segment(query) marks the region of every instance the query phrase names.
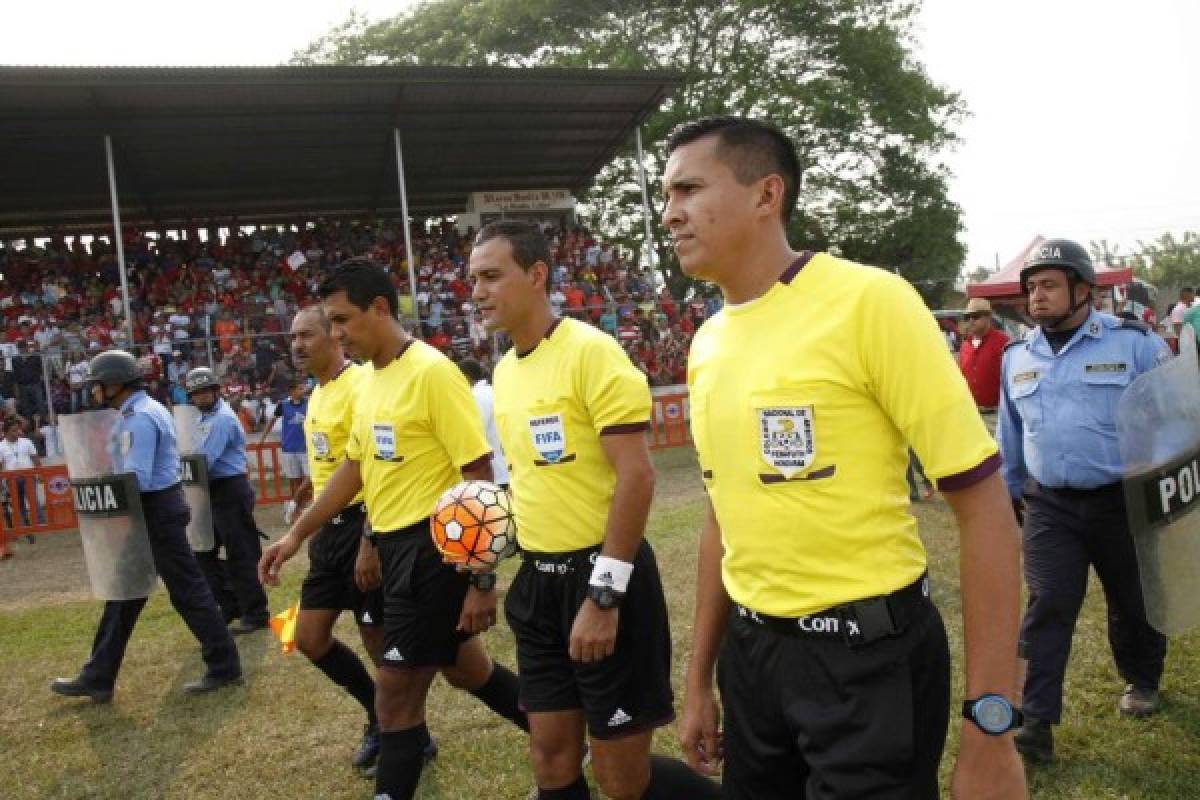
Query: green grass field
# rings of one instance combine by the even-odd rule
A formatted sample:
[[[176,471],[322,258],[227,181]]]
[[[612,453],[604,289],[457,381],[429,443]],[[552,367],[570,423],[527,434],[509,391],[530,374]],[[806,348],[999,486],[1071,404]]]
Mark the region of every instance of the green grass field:
[[[0,798],[111,798],[118,800],[149,798],[369,798],[372,787],[347,764],[364,721],[354,702],[330,684],[299,653],[283,657],[269,633],[240,638],[246,687],[197,698],[184,697],[180,685],[203,672],[198,648],[160,591],[151,599],[132,639],[113,703],[104,707],[54,696],[46,688],[52,676],[74,674],[86,656],[101,605],[79,594],[78,540],[71,534],[20,549],[16,558],[0,564],[0,748]],[[1121,686],[1107,649],[1102,598],[1097,587],[1089,596],[1077,635],[1067,685],[1066,714],[1058,733],[1059,760],[1054,766],[1032,771],[1029,784],[1035,798],[1200,798],[1200,669],[1196,635],[1171,642],[1162,714],[1146,722],[1119,719],[1114,706]],[[522,798],[532,784],[521,734],[466,696],[438,682],[430,701],[430,726],[442,747],[438,761],[425,772],[419,798]],[[677,690],[690,638],[695,539],[701,519],[701,490],[690,450],[658,453],[659,489],[648,532],[663,569],[672,614]],[[961,651],[957,574],[957,537],[950,512],[939,499],[916,509],[930,557],[936,597],[947,620],[956,661]],[[282,587],[271,592],[273,609],[280,610],[297,598],[304,564],[290,564]],[[485,637],[493,656],[511,666],[514,662],[512,639],[503,625]],[[659,732],[659,749],[678,751],[673,727]],[[338,634],[361,650],[353,626],[343,619]],[[278,532],[277,510],[263,511],[263,525]],[[943,769],[948,777],[955,746],[955,721]]]

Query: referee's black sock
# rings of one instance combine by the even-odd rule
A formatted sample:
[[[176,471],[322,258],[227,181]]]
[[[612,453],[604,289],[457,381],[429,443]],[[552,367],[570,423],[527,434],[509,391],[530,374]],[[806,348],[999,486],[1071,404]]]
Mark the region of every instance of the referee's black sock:
[[[470,693],[499,715],[510,721],[524,731],[529,732],[528,718],[525,712],[520,709],[518,701],[518,679],[514,673],[498,663],[493,663],[493,669],[487,681],[481,686]]]
[[[538,800],[591,800],[591,795],[586,781],[582,773],[573,783],[565,787],[557,789],[546,789],[539,787],[537,796]]]
[[[342,687],[358,701],[367,712],[370,724],[375,724],[375,684],[363,663],[353,651],[335,638],[332,645],[326,654],[311,662],[336,684]]]
[[[721,794],[720,785],[695,772],[683,762],[674,758],[651,755],[651,777],[650,782],[642,796],[642,800],[676,800],[681,797],[690,800],[706,800],[719,798]]]
[[[383,796],[391,800],[411,800],[416,791],[424,763],[423,751],[429,738],[427,726],[423,723],[415,727],[400,731],[385,732],[381,733],[381,745],[376,770],[375,798]]]

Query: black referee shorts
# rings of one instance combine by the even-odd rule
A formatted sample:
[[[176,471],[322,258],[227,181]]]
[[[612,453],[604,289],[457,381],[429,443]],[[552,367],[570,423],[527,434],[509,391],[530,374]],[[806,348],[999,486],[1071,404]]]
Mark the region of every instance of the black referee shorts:
[[[655,557],[649,545],[643,541],[634,559],[634,568],[629,587],[620,608],[614,654],[602,661],[585,664],[573,662],[569,655],[570,632],[578,611],[586,597],[588,582],[599,547],[556,554],[523,553],[522,564],[505,598],[505,614],[516,639],[521,706],[529,713],[584,709],[590,736],[597,739],[612,739],[653,729],[674,719],[673,696],[670,681],[671,643],[666,604]]]
[[[840,609],[808,616],[801,621],[771,619],[736,607],[730,618],[718,664],[718,680],[724,713],[724,754],[723,797],[738,800],[830,800],[837,798],[869,798],[881,800],[935,800],[939,797],[938,770],[948,725],[950,668],[947,640],[941,617],[927,595],[927,583],[921,581],[891,597],[904,596],[894,611],[873,618],[871,627]],[[882,625],[892,632],[875,639]]]
[[[377,542],[381,563],[384,613],[384,648],[381,666],[397,668],[450,666],[456,662],[459,646],[473,634],[458,632],[457,627],[466,593],[469,587],[467,575],[444,563],[432,541],[427,519],[413,525],[393,532],[377,532]]]
[[[360,545],[366,510],[361,503],[348,507],[322,527],[320,531],[309,541],[309,570],[302,584],[300,605],[301,609],[352,610],[359,625],[378,626],[383,624],[383,602],[381,589],[364,593],[357,586],[354,575],[356,560]]]

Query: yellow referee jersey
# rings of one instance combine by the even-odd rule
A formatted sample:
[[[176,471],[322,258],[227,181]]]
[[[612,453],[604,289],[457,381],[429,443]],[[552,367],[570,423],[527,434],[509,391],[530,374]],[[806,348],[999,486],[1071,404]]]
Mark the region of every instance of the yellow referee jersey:
[[[748,303],[726,307],[697,330],[689,356],[691,423],[704,481],[721,528],[724,550],[721,575],[733,601],[760,613],[793,617],[897,590],[919,578],[927,561],[910,512],[905,475],[909,442],[941,489],[963,488],[997,470],[1000,458],[930,312],[909,284],[891,273],[820,254],[795,264],[766,294]]]
[[[324,386],[318,385],[311,393],[303,425],[307,446],[307,458],[314,497],[319,496],[325,485],[344,458],[354,416],[353,410],[357,394],[362,384],[370,375],[370,367],[347,362],[345,368]],[[351,503],[361,503],[364,497],[361,491]]]
[[[581,549],[602,543],[617,477],[600,444],[601,434],[646,430],[652,403],[647,381],[612,337],[589,325],[567,317],[555,323],[548,335],[529,353],[519,356],[511,349],[496,366],[493,378],[494,406],[499,436],[509,463],[520,547],[535,552],[557,553]]]
[[[345,454],[360,465],[369,522],[376,534],[383,535],[409,526],[429,516],[442,492],[462,480],[460,470],[490,453],[476,405],[465,378],[450,360],[427,344],[414,339],[399,357],[382,369],[371,369],[359,392],[355,406],[353,426]]]

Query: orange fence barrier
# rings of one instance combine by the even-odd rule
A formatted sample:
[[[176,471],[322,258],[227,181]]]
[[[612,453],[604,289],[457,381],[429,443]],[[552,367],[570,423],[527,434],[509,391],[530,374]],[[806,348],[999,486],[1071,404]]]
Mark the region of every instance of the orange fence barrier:
[[[256,504],[269,504],[285,502],[290,499],[287,482],[282,471],[281,446],[279,442],[267,442],[262,444],[254,443],[247,443],[247,455],[248,477],[256,492]]]
[[[687,445],[691,443],[688,415],[687,394],[665,394],[654,397],[651,422],[650,449],[660,449]]]
[[[19,537],[73,529],[77,526],[65,464],[5,472],[0,478],[0,559],[10,556],[8,541]]]

